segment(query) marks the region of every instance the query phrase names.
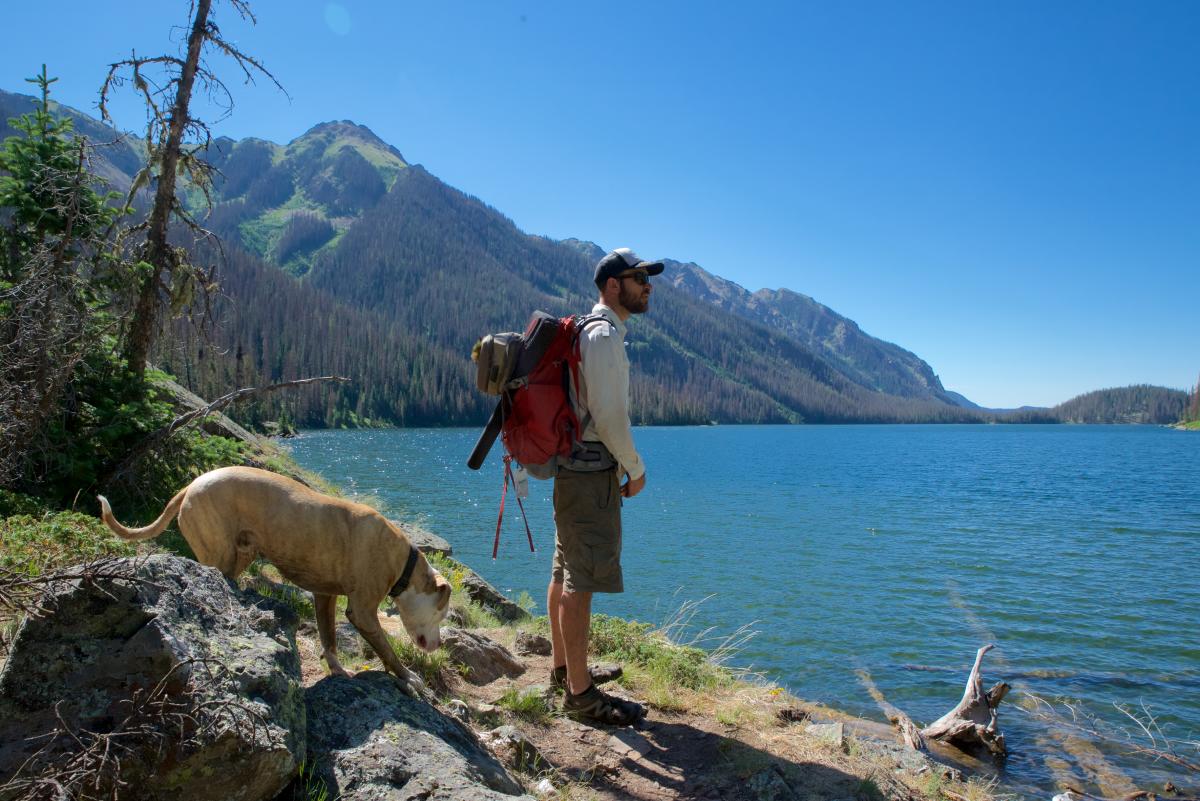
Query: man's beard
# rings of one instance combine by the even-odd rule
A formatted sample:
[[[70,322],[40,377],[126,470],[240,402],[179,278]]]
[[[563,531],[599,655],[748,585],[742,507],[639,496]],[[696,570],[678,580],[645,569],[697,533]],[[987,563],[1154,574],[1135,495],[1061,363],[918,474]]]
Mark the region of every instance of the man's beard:
[[[618,299],[621,305],[632,314],[639,314],[644,313],[648,310],[649,294],[643,295],[642,287],[633,282],[629,282],[637,289],[630,291],[623,281],[621,291]]]

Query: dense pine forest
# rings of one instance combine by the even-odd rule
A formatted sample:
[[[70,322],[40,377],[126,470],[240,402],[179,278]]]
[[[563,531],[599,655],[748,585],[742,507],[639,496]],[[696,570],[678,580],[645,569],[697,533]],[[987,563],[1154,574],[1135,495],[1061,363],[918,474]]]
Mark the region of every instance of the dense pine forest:
[[[341,122],[320,124],[289,144],[217,139],[203,156],[213,171],[211,208],[184,188],[194,216],[220,240],[190,245],[196,262],[213,267],[217,287],[202,313],[173,318],[150,352],[153,362],[203,397],[313,375],[341,375],[351,380],[262,397],[233,411],[251,426],[275,420],[299,427],[482,424],[492,403],[475,389],[468,353],[480,335],[522,328],[535,308],[561,315],[589,310],[594,298],[589,275],[601,248],[581,240],[556,241],[526,234],[495,209],[437,179],[362,126]],[[656,283],[650,314],[632,320],[629,340],[635,422],[646,424],[916,422],[1174,422],[1184,414],[1185,393],[1141,386],[1093,393],[1057,407],[999,415],[960,404],[919,356],[863,332],[854,322],[792,290],[750,292],[699,267],[668,260],[668,270]],[[97,171],[114,189],[126,190],[145,147],[76,112],[69,113],[81,132],[119,143],[97,153]],[[0,117],[12,117],[30,107],[31,98],[0,92]]]

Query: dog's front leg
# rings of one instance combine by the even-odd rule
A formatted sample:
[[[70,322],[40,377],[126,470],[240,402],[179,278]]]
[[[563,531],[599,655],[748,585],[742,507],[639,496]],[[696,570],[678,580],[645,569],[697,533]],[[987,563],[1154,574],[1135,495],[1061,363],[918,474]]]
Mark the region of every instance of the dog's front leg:
[[[349,596],[348,600],[347,617],[375,651],[386,667],[397,679],[402,689],[409,697],[432,701],[432,697],[421,678],[404,666],[396,655],[378,619],[378,602],[366,603]]]
[[[350,676],[340,662],[337,655],[336,626],[336,596],[313,593],[316,621],[322,648],[322,658],[326,661],[331,674],[346,677]]]

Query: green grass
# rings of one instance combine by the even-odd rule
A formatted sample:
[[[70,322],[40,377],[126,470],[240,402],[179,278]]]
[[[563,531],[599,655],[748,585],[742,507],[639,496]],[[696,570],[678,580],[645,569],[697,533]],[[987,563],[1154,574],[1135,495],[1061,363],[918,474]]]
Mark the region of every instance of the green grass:
[[[22,514],[0,519],[0,567],[35,576],[57,568],[107,556],[130,556],[136,553],[135,545],[117,537],[97,518],[77,512],[57,512],[38,515]]]
[[[885,797],[878,784],[873,778],[864,778],[859,781],[855,791],[855,798],[859,801],[883,801]]]
[[[548,723],[554,714],[547,700],[543,694],[535,690],[527,690],[523,691],[515,687],[511,687],[497,700],[496,705],[509,711],[522,720],[540,724]]]
[[[647,674],[650,684],[661,684],[667,687],[681,687],[698,691],[731,685],[734,677],[728,671],[712,663],[707,652],[699,648],[674,644],[648,624],[597,614],[592,617],[591,652],[601,658],[639,667]]]
[[[388,641],[402,664],[417,674],[430,688],[443,687],[443,673],[452,668],[449,655],[443,647],[432,653],[425,652],[413,644],[406,638],[399,638],[388,635]]]

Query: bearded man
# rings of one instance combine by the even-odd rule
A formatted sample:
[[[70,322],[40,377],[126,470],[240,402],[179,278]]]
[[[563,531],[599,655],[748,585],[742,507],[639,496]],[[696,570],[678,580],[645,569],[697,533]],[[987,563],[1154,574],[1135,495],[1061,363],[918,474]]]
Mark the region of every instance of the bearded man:
[[[555,553],[547,603],[553,643],[552,685],[565,691],[563,710],[573,718],[613,725],[634,725],[646,714],[643,706],[600,692],[587,665],[592,595],[597,592],[617,593],[624,591],[620,557],[622,540],[621,509],[623,499],[633,498],[645,488],[646,468],[633,443],[629,413],[629,362],[625,351],[626,319],[647,311],[652,290],[650,278],[663,272],[663,262],[646,262],[626,247],[606,254],[595,266],[594,281],[600,296],[580,336],[581,362],[577,387],[572,387],[572,401],[582,430],[582,450],[570,462],[559,467],[554,481]]]

